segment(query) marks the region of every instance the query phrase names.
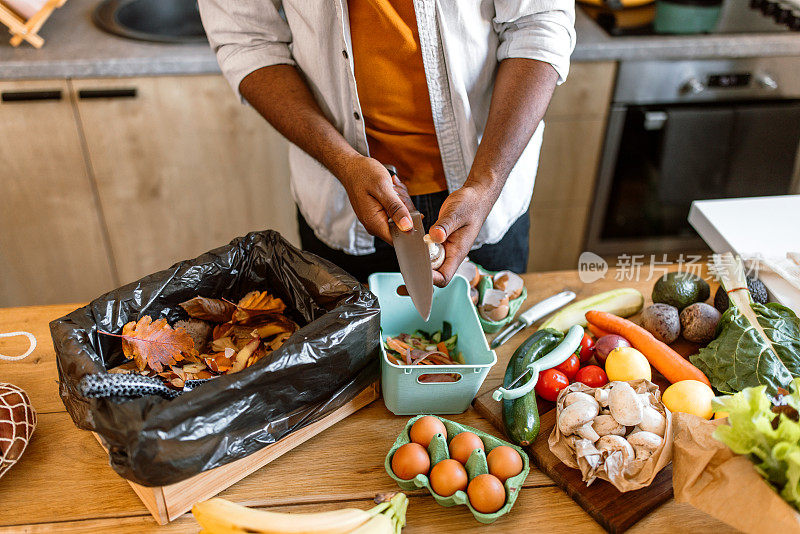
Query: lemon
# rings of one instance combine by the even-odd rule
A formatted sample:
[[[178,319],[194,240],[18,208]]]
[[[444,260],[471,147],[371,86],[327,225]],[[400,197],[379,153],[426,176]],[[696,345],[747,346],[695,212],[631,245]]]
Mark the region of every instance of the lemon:
[[[662,401],[671,412],[680,412],[689,413],[705,419],[711,419],[713,411],[711,402],[715,395],[710,387],[704,383],[696,380],[682,380],[671,385],[663,392]]]
[[[652,376],[651,367],[645,356],[639,351],[631,347],[619,347],[609,352],[605,365],[605,370],[608,377],[609,381],[625,381],[643,379],[651,380]]]

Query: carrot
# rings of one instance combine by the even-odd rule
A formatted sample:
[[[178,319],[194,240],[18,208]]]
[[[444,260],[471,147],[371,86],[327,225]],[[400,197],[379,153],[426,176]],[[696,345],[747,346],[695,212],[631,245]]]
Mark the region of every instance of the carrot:
[[[447,347],[444,342],[439,342],[437,345],[437,350],[443,353],[449,357],[450,356],[449,351]]]
[[[386,341],[386,345],[391,349],[403,355],[406,351],[411,351],[411,347],[407,344],[396,338],[387,337]]]
[[[396,365],[403,365],[403,363],[393,356],[391,354],[387,353],[387,357],[390,362]]]
[[[606,331],[593,324],[589,323],[587,326],[588,330],[596,337],[594,338],[599,338],[609,334],[610,333]]]
[[[585,313],[587,322],[607,332],[623,336],[638,350],[646,357],[650,364],[672,383],[691,379],[700,381],[710,386],[710,382],[705,374],[674,350],[664,343],[658,340],[647,330],[628,320],[607,312],[597,311],[592,310]]]

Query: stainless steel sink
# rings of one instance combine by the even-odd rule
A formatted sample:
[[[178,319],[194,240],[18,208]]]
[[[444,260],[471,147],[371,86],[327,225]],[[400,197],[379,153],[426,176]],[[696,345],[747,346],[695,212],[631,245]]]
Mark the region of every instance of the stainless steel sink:
[[[140,40],[170,43],[194,43],[207,41],[201,21],[197,0],[105,0],[98,5],[93,14],[93,20],[101,29],[123,37]]]

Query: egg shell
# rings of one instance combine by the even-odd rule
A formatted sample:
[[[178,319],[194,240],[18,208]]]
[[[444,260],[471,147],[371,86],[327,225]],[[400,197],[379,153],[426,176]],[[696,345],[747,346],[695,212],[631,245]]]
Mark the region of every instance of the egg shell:
[[[427,475],[431,468],[430,458],[425,448],[418,444],[413,442],[404,445],[398,448],[393,455],[391,463],[392,471],[400,478],[404,480],[410,480],[419,474]]]
[[[484,332],[489,334],[498,332],[514,320],[514,318],[527,297],[527,289],[523,286],[522,291],[519,297],[515,299],[509,299],[508,304],[508,311],[505,317],[499,320],[494,320],[491,317],[487,317],[480,313],[480,307],[478,307],[479,319],[482,328]],[[482,298],[486,291],[494,290],[492,275],[487,276],[482,276],[478,285],[479,295],[479,304],[482,303]]]
[[[450,457],[458,461],[463,464],[466,464],[470,456],[475,449],[480,449],[485,451],[485,447],[480,437],[473,433],[468,431],[459,433],[452,438],[449,443],[449,449]]]
[[[491,450],[487,455],[487,461],[489,473],[495,476],[502,482],[522,472],[523,468],[523,462],[522,458],[517,451],[510,447],[506,446],[499,446]]]
[[[438,418],[431,416],[424,416],[416,421],[410,428],[409,435],[411,441],[419,444],[427,448],[435,434],[442,433],[447,440],[447,431],[444,425]]]
[[[430,474],[430,479],[431,487],[438,495],[446,497],[452,496],[457,491],[466,491],[469,481],[467,471],[461,463],[452,459],[444,459],[432,467]]]
[[[403,491],[413,491],[423,488],[427,489],[435,501],[442,506],[466,505],[478,522],[487,524],[492,523],[511,510],[530,470],[529,459],[522,449],[491,434],[435,415],[444,425],[449,435],[454,436],[465,431],[473,432],[481,439],[489,453],[496,447],[506,446],[518,452],[523,461],[523,472],[508,479],[503,483],[506,494],[506,501],[500,509],[493,513],[483,513],[477,510],[471,505],[466,491],[457,491],[452,495],[447,497],[439,495],[432,489],[429,477],[420,474],[411,480],[401,480],[392,472],[390,463],[393,453],[401,446],[410,442],[409,431],[413,423],[425,415],[419,415],[410,419],[395,441],[385,458],[385,470]],[[464,466],[470,481],[476,477],[489,472],[486,454],[483,449],[475,449],[470,455]],[[449,457],[448,443],[440,433],[433,437],[428,447],[432,467]]]
[[[469,501],[473,508],[482,513],[494,513],[501,509],[506,500],[506,493],[502,482],[495,476],[491,474],[483,474],[477,476],[470,481],[467,490]]]

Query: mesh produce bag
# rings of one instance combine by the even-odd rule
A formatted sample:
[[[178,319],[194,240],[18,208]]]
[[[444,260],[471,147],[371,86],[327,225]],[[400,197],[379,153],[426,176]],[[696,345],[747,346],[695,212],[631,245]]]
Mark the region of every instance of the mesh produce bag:
[[[0,383],[0,478],[4,475],[21,457],[30,440],[35,428],[37,420],[36,414],[25,391],[18,387],[7,383]]]

